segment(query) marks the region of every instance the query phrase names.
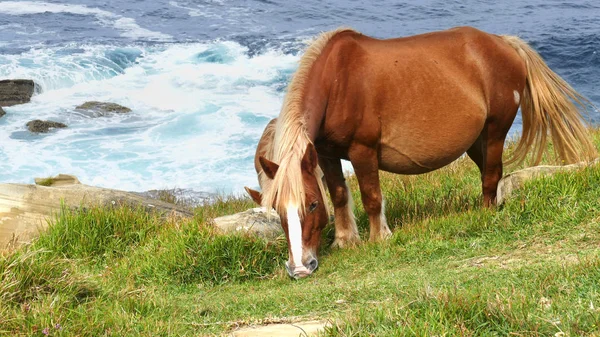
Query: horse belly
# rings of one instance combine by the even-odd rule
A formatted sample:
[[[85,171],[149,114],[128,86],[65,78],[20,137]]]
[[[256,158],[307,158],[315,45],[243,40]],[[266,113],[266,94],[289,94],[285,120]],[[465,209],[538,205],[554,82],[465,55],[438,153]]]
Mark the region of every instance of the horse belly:
[[[381,151],[381,157],[379,165],[380,169],[390,172],[400,174],[420,174],[432,171],[442,167],[452,162],[465,153],[468,147],[462,149],[458,151],[434,153],[430,153],[429,156],[424,156],[416,155],[413,153],[407,153],[401,149],[387,146],[382,146]],[[431,157],[435,155],[435,159]]]
[[[398,117],[386,121],[382,119],[382,136],[380,146],[380,168],[387,171],[402,174],[419,174],[429,172],[447,165],[457,159],[469,149],[480,135],[485,123],[486,113],[483,108],[471,110],[441,114],[437,113],[421,114],[413,118],[407,118],[406,114],[394,114]]]

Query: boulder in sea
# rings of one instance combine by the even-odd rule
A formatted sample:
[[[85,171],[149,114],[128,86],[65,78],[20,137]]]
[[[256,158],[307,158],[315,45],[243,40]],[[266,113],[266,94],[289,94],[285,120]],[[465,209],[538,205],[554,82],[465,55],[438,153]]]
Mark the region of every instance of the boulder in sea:
[[[35,84],[32,80],[20,79],[13,80],[0,80],[0,106],[4,107],[27,103],[29,102],[36,88]]]
[[[74,108],[78,111],[90,117],[99,117],[108,116],[114,114],[122,114],[131,112],[131,109],[128,108],[115,103],[94,101],[88,101]]]
[[[51,121],[34,120],[29,122],[25,125],[27,126],[29,131],[33,133],[47,133],[52,128],[65,128],[68,126],[64,124],[63,123]]]
[[[590,163],[584,162],[562,166],[555,166],[543,165],[527,168],[513,172],[507,175],[500,180],[497,189],[497,204],[501,205],[512,195],[515,190],[519,189],[524,185],[526,181],[552,175],[559,172],[576,171],[591,165],[600,164],[600,159],[597,159]]]
[[[0,108],[0,118],[3,117],[6,113],[2,108],[1,106]]]
[[[266,212],[265,208],[254,208],[242,212],[231,215],[219,217],[214,219],[215,226],[224,233],[244,233],[253,234],[268,240],[273,240],[283,234],[280,219],[276,212],[272,212],[270,219]]]

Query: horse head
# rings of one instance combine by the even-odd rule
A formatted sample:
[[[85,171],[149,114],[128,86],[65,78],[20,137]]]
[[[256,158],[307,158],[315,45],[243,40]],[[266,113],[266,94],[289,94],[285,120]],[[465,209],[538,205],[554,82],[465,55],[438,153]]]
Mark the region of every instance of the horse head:
[[[318,156],[313,144],[309,143],[300,162],[301,174],[301,182],[303,186],[303,202],[294,202],[283,196],[278,196],[270,207],[275,208],[280,217],[282,227],[287,239],[289,259],[286,263],[286,270],[291,277],[300,278],[310,275],[318,266],[317,254],[320,243],[321,233],[328,222],[327,206],[319,184],[320,176],[318,166]],[[259,160],[263,172],[270,180],[274,180],[278,174],[284,174],[279,169],[279,165],[260,155]],[[246,190],[255,202],[262,204],[263,196],[259,192],[246,188]]]

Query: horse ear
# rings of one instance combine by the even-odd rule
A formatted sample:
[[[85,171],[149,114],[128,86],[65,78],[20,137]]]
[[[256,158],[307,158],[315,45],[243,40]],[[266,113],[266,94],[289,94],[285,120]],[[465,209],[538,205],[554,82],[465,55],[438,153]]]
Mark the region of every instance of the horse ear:
[[[274,179],[275,175],[276,174],[279,167],[280,166],[270,161],[262,156],[260,156],[259,159],[260,164],[264,172],[267,176],[268,178],[273,179]]]
[[[314,146],[311,142],[307,146],[305,153],[302,159],[301,165],[302,169],[312,174],[317,166],[318,164],[318,155]]]
[[[255,190],[251,189],[247,187],[244,187],[244,188],[251,198],[259,205],[263,204],[262,203],[262,197],[261,193]]]

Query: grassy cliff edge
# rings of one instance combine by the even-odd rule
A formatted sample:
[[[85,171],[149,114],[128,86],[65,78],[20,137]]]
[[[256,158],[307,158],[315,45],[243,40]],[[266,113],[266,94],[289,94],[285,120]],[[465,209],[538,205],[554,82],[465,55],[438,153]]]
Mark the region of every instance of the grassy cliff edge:
[[[474,164],[464,157],[446,168],[421,176],[381,175],[388,220],[395,233],[388,242],[377,244],[365,243],[354,249],[330,250],[327,246],[333,239],[333,228],[330,224],[324,234],[319,270],[306,280],[290,281],[282,267],[288,251],[284,237],[271,244],[250,236],[216,234],[209,219],[255,207],[249,199],[231,197],[196,209],[193,220],[166,219],[131,208],[97,208],[76,212],[66,211],[54,219],[50,228],[31,244],[0,257],[0,335],[114,336],[157,335],[191,336],[224,333],[243,325],[320,318],[333,322],[323,335],[361,336],[384,335],[410,336],[437,335],[491,336],[500,335],[539,336],[600,336],[600,166],[590,167],[575,173],[562,173],[528,183],[503,206],[493,210],[481,208],[479,174]],[[357,183],[351,176],[349,180],[357,205],[356,214],[362,237],[368,237],[366,215],[361,208]],[[600,147],[600,130],[594,130],[595,144]]]

